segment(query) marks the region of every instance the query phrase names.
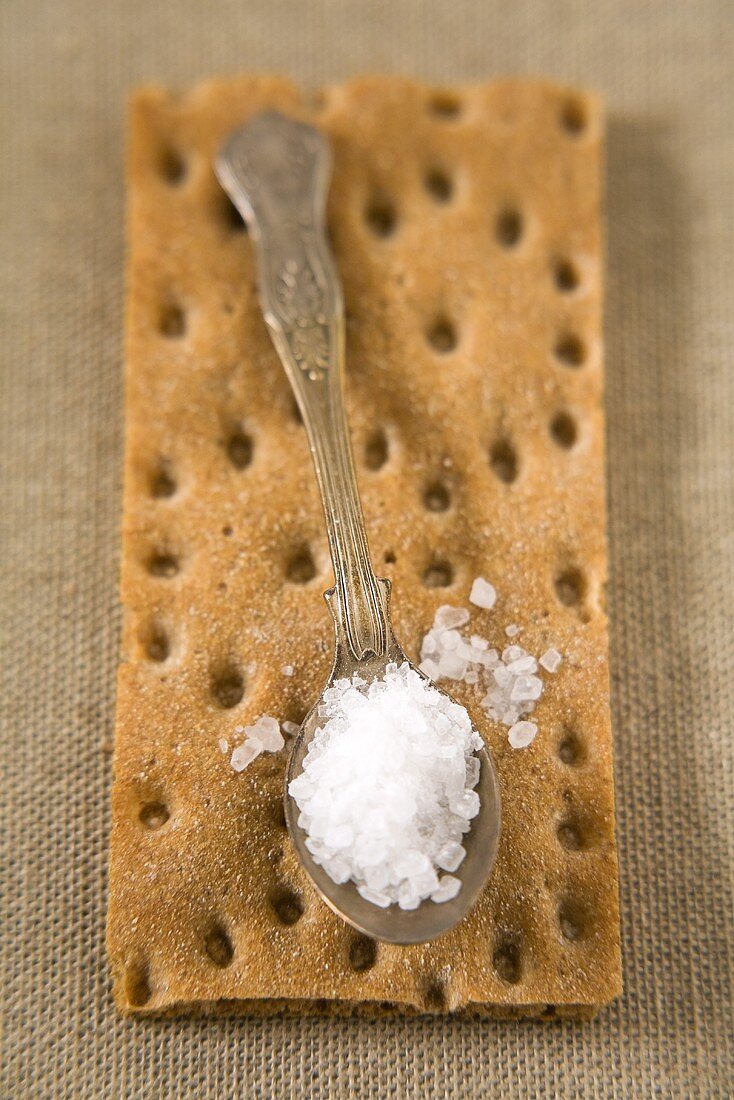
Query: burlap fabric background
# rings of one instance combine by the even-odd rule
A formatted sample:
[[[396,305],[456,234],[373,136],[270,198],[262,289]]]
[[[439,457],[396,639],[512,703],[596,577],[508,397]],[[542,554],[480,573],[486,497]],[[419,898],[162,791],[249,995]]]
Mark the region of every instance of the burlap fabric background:
[[[4,125],[2,148],[2,427],[5,804],[3,815],[2,999],[6,1015],[0,1098],[161,1098],[296,1097],[725,1096],[732,1081],[732,822],[734,818],[732,637],[734,577],[734,366],[732,359],[734,140],[734,12],[728,3],[627,3],[349,2],[150,0],[4,0],[0,7]],[[530,72],[594,86],[606,94],[611,112],[609,151],[609,287],[607,317],[612,644],[626,995],[591,1024],[471,1022],[427,1017],[398,1022],[309,1019],[125,1022],[113,1012],[103,946],[110,759],[101,746],[111,738],[119,614],[116,600],[120,493],[123,200],[123,124],[127,89],[140,82],[191,83],[202,76],[250,69],[282,70],[311,86],[364,70],[405,71],[438,81],[476,80],[494,73]]]

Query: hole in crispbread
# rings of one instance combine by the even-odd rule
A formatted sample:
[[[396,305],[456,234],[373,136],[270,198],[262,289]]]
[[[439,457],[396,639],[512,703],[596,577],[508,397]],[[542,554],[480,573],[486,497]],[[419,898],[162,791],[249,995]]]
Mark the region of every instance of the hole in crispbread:
[[[437,90],[431,96],[428,104],[430,112],[438,117],[445,119],[455,119],[460,115],[462,108],[460,97],[450,90]]]
[[[556,1006],[552,1004],[546,1004],[543,1008],[540,1014],[542,1018],[546,1019],[550,1019],[555,1017],[557,1013]]]
[[[168,339],[181,339],[185,334],[187,325],[185,312],[181,304],[172,300],[161,306],[158,323],[160,333]]]
[[[578,851],[587,846],[587,840],[585,831],[579,821],[574,817],[566,817],[558,824],[557,831],[558,840],[562,847],[569,851]]]
[[[272,802],[271,819],[277,828],[284,829],[287,827],[286,823],[285,810],[282,798],[279,793]]]
[[[178,558],[172,553],[166,550],[156,550],[151,553],[147,560],[147,568],[149,573],[153,576],[169,579],[175,576],[180,571],[180,566]]]
[[[286,577],[292,584],[307,584],[316,577],[317,569],[310,546],[304,544],[298,547],[289,559],[286,565]]]
[[[220,666],[212,673],[210,685],[212,696],[218,705],[224,709],[231,709],[239,704],[243,698],[245,687],[245,680],[242,671],[233,665]]]
[[[385,431],[381,428],[376,428],[368,438],[365,446],[364,457],[365,464],[367,468],[374,471],[378,470],[384,466],[388,458],[388,441]]]
[[[150,801],[142,804],[138,815],[140,823],[147,829],[153,831],[157,830],[167,823],[170,817],[170,813],[167,807],[160,801]]]
[[[222,529],[222,535],[228,538],[233,535],[234,531],[231,525],[225,525]]]
[[[392,203],[385,198],[374,198],[368,205],[365,212],[365,221],[372,233],[376,236],[382,238],[388,237],[394,232],[396,225],[396,212]]]
[[[141,641],[146,657],[153,662],[161,663],[167,660],[170,654],[170,640],[167,632],[160,622],[153,621],[141,632]]]
[[[554,441],[561,447],[565,449],[571,449],[577,441],[578,435],[578,428],[575,420],[568,412],[560,411],[555,415],[550,424],[550,434]]]
[[[435,560],[428,565],[423,574],[423,582],[426,587],[432,588],[449,587],[454,580],[454,570],[450,563],[445,560]]]
[[[581,570],[576,567],[571,567],[558,574],[555,580],[555,590],[560,603],[568,607],[579,607],[585,595],[587,587],[585,578]]]
[[[150,493],[153,498],[170,498],[176,493],[177,486],[172,474],[170,464],[166,459],[162,459],[157,468],[153,470],[150,479]]]
[[[226,443],[227,456],[232,464],[236,468],[241,470],[246,468],[252,463],[253,449],[253,445],[251,437],[241,428],[236,428],[231,433]]]
[[[387,550],[384,555],[383,559],[385,564],[391,565],[396,563],[396,553],[392,550]]]
[[[247,234],[247,227],[243,217],[238,209],[228,196],[224,194],[222,202],[222,219],[225,228],[231,232],[237,234]]]
[[[497,477],[506,484],[510,484],[516,480],[519,466],[517,452],[508,438],[500,438],[492,444],[489,455],[490,465]]]
[[[500,211],[497,217],[495,225],[495,236],[498,243],[504,248],[510,249],[518,246],[523,234],[523,219],[520,211],[512,207],[507,207]]]
[[[425,991],[423,1001],[423,1006],[427,1011],[437,1013],[446,1011],[447,1005],[447,993],[444,982],[440,980],[434,980],[429,983]]]
[[[186,177],[187,173],[187,164],[182,154],[177,150],[170,146],[166,146],[160,153],[159,161],[161,174],[167,183],[172,186],[178,186],[182,184]]]
[[[510,984],[516,984],[520,981],[522,974],[522,962],[519,936],[509,934],[501,937],[495,948],[492,961],[495,971],[502,980]]]
[[[271,895],[270,904],[279,922],[287,926],[295,925],[303,914],[304,910],[303,902],[298,894],[289,888],[280,888]]]
[[[125,996],[128,1003],[131,1007],[142,1007],[149,1002],[152,996],[149,967],[146,963],[136,962],[128,966],[125,974],[124,985]]]
[[[359,935],[352,942],[349,949],[349,962],[352,969],[359,973],[363,973],[371,969],[375,964],[377,956],[377,945],[374,940],[364,935]]]
[[[586,107],[582,100],[577,97],[568,97],[562,106],[560,116],[561,124],[564,130],[570,134],[577,135],[583,132],[587,126],[588,116]]]
[[[569,332],[560,334],[554,346],[554,354],[557,360],[565,366],[570,368],[577,369],[582,366],[586,358],[586,347],[580,337],[574,333]]]
[[[432,512],[441,512],[445,511],[450,507],[451,499],[449,491],[447,487],[441,482],[437,481],[430,484],[425,491],[423,498],[426,509]]]
[[[558,756],[561,762],[569,766],[578,766],[583,763],[585,756],[585,750],[583,744],[578,735],[573,729],[566,728],[562,733],[558,746]]]
[[[440,203],[446,203],[451,199],[453,192],[453,182],[449,174],[441,167],[435,166],[426,173],[424,180],[425,189],[434,200]]]
[[[230,965],[234,956],[234,949],[229,935],[221,923],[215,922],[209,929],[204,937],[204,949],[207,956],[215,966],[223,969]]]
[[[558,290],[563,293],[570,293],[574,291],[578,288],[580,282],[580,278],[578,270],[572,261],[565,259],[559,259],[554,265],[553,272],[555,284]]]
[[[558,909],[558,921],[562,937],[568,942],[576,942],[584,938],[588,925],[588,916],[584,907],[579,903],[569,898],[561,900]]]
[[[445,315],[437,316],[427,330],[426,335],[428,341],[434,350],[441,354],[447,354],[456,348],[458,340],[456,325]]]

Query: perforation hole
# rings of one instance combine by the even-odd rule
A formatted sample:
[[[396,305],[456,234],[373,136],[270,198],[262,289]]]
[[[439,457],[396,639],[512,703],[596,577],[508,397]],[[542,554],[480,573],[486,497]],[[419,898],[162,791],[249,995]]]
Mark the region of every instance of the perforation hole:
[[[185,311],[179,303],[170,301],[162,306],[159,316],[159,330],[162,335],[169,339],[179,339],[183,337],[186,331],[187,324]]]
[[[389,550],[385,552],[383,560],[386,565],[392,565],[396,563],[396,555],[393,550]]]
[[[138,816],[139,820],[143,827],[149,830],[154,831],[159,829],[166,824],[170,817],[170,813],[167,807],[160,801],[151,801],[143,804],[140,808]]]
[[[424,186],[429,195],[436,201],[440,203],[446,203],[451,199],[453,192],[453,181],[447,172],[443,169],[439,167],[432,167],[426,174],[424,180]]]
[[[445,987],[443,983],[439,981],[435,981],[430,983],[426,989],[423,1000],[424,1008],[430,1012],[445,1012],[447,1005],[447,995]]]
[[[240,212],[230,198],[225,195],[223,206],[223,221],[226,229],[235,234],[247,234],[247,227],[243,217]]]
[[[144,649],[146,657],[153,662],[160,663],[166,661],[170,654],[170,641],[167,633],[160,623],[152,623],[149,628],[143,640]]]
[[[171,472],[170,465],[166,460],[162,460],[158,468],[153,471],[150,478],[150,493],[153,498],[170,498],[176,493],[177,486]]]
[[[286,565],[286,577],[292,584],[306,584],[315,578],[317,571],[315,562],[309,546],[303,545],[298,548],[289,559]]]
[[[224,969],[230,965],[234,956],[234,949],[230,938],[224,927],[219,923],[215,923],[207,932],[204,938],[204,949],[207,956],[215,966]]]
[[[504,936],[498,942],[494,951],[492,960],[495,971],[502,980],[510,984],[516,984],[520,981],[522,974],[522,963],[519,940],[517,936]]]
[[[584,938],[588,929],[588,915],[583,906],[571,899],[563,899],[559,905],[558,910],[558,919],[561,935],[566,941],[576,942]]]
[[[519,466],[517,452],[508,438],[502,438],[495,441],[491,447],[489,456],[491,468],[499,479],[506,484],[510,484],[515,481],[518,475]]]
[[[588,118],[585,104],[578,97],[569,97],[564,103],[561,110],[560,118],[563,129],[570,134],[577,135],[583,132],[587,126]]]
[[[564,333],[558,337],[554,347],[554,354],[557,360],[563,365],[570,368],[577,369],[584,364],[586,357],[586,347],[580,337],[573,333]]]
[[[558,824],[557,831],[557,835],[559,842],[563,848],[569,851],[579,851],[587,846],[587,837],[584,829],[580,822],[574,817],[566,817]]]
[[[429,111],[434,115],[440,118],[448,120],[457,118],[460,114],[462,110],[462,104],[460,98],[454,93],[448,90],[438,90],[432,94],[429,100]]]
[[[458,340],[456,326],[447,316],[441,315],[434,320],[427,330],[426,335],[428,341],[432,348],[440,354],[447,354],[456,348]]]
[[[508,207],[499,212],[495,225],[495,234],[497,242],[504,248],[511,249],[518,245],[522,237],[524,228],[522,214],[515,208]]]
[[[450,563],[444,560],[434,560],[426,569],[423,574],[423,582],[426,587],[432,588],[449,587],[454,579],[454,570]]]
[[[279,922],[287,926],[292,926],[300,919],[304,911],[303,903],[299,895],[292,890],[286,888],[282,888],[271,895],[270,904]]]
[[[360,935],[352,941],[349,950],[349,962],[352,969],[358,973],[363,973],[371,969],[375,964],[377,956],[377,946],[374,940],[364,935]]]
[[[575,730],[565,729],[562,734],[558,746],[558,756],[561,762],[568,766],[578,766],[583,762],[585,755],[584,746]]]
[[[365,221],[371,232],[377,237],[386,238],[394,232],[396,225],[396,212],[392,203],[384,198],[375,198],[368,205],[365,212]]]
[[[170,146],[166,146],[161,152],[159,161],[161,175],[168,184],[172,186],[178,186],[182,184],[186,177],[187,173],[187,165],[185,159],[179,151]]]
[[[210,684],[211,694],[216,703],[224,709],[232,709],[240,703],[243,697],[245,688],[245,681],[241,670],[231,665],[218,668],[212,673]]]
[[[451,499],[448,488],[442,482],[433,482],[425,491],[423,496],[424,504],[427,510],[433,512],[444,512],[450,507]]]
[[[562,411],[555,415],[550,424],[550,433],[552,438],[556,444],[565,449],[570,449],[576,444],[578,436],[578,430],[576,422],[568,412]]]
[[[240,470],[247,468],[252,463],[253,449],[253,443],[251,437],[241,429],[238,428],[233,431],[227,440],[226,445],[227,456],[234,467]]]
[[[384,466],[388,458],[388,442],[386,434],[383,429],[377,428],[371,434],[367,440],[365,447],[364,458],[365,464],[367,468],[374,471],[378,470]]]
[[[144,963],[132,963],[127,969],[125,974],[124,987],[127,1003],[132,1007],[142,1007],[148,1003],[152,996],[152,990],[148,965]]]
[[[571,260],[562,259],[555,262],[553,270],[554,280],[557,289],[562,293],[571,293],[577,289],[580,282],[580,278],[578,270]]]
[[[177,557],[171,552],[161,550],[152,552],[147,561],[147,568],[149,573],[154,576],[167,579],[174,577],[179,572],[180,566]]]
[[[579,607],[585,595],[587,586],[585,578],[581,570],[575,567],[571,567],[558,574],[555,580],[555,590],[560,603],[568,607]]]

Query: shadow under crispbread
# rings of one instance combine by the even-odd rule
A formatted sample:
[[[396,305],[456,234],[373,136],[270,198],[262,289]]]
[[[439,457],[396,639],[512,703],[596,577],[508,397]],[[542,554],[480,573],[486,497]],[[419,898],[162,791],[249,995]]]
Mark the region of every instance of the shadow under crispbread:
[[[481,1011],[499,1015],[586,1014],[619,992],[619,943],[606,640],[600,242],[601,119],[598,102],[546,84],[515,80],[439,94],[407,80],[375,77],[330,90],[319,110],[304,106],[290,84],[266,77],[207,84],[178,100],[154,90],[137,96],[131,117],[127,428],[122,589],[125,623],[118,695],[108,937],[118,1005],[126,1011]],[[282,821],[283,754],[261,758],[237,776],[217,742],[263,712],[299,721],[327,678],[331,646],[330,622],[319,593],[331,583],[322,519],[303,431],[259,312],[249,245],[213,175],[211,161],[226,132],[268,105],[322,124],[335,145],[329,228],[344,284],[347,313],[347,400],[364,505],[376,571],[393,578],[395,630],[412,657],[441,602],[465,603],[473,577],[487,576],[500,592],[495,610],[473,614],[472,628],[501,647],[506,625],[515,621],[532,653],[554,644],[566,657],[536,711],[540,732],[531,748],[516,753],[478,705],[482,693],[466,685],[454,686],[494,753],[503,794],[503,829],[496,869],[477,907],[457,929],[433,943],[408,948],[373,944],[356,935],[316,898],[292,853]]]

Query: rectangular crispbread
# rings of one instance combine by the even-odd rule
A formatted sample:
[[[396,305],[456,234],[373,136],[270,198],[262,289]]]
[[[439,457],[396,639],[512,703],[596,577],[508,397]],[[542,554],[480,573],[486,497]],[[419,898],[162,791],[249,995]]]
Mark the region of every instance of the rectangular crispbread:
[[[206,84],[181,97],[146,89],[133,101],[129,163],[129,275],[123,562],[124,638],[118,690],[108,941],[117,1004],[127,1012],[460,1011],[505,1015],[585,1015],[620,992],[620,966],[606,627],[601,322],[601,228],[602,116],[595,97],[542,83],[517,79],[446,91],[393,77],[359,79],[306,100],[285,80],[255,76]],[[395,632],[413,659],[440,603],[465,604],[474,577],[490,579],[500,595],[492,612],[474,610],[471,629],[502,649],[507,624],[519,624],[523,646],[537,654],[554,644],[565,657],[534,713],[540,732],[529,749],[511,750],[506,729],[485,717],[479,687],[449,685],[491,745],[502,785],[503,825],[496,870],[475,909],[453,933],[413,948],[374,944],[347,927],[317,898],[297,863],[284,827],[281,795],[286,753],[265,754],[237,775],[217,743],[263,713],[298,721],[317,697],[330,669],[331,625],[321,594],[332,582],[323,521],[303,429],[259,310],[251,245],[212,173],[212,160],[227,132],[269,106],[323,126],[335,149],[328,222],[347,301],[347,407],[376,571],[392,578]]]

